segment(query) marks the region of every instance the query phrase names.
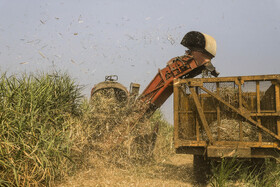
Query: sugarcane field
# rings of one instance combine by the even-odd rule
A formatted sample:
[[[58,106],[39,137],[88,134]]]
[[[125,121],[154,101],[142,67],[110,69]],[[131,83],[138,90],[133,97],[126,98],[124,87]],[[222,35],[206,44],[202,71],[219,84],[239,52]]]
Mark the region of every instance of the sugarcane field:
[[[266,2],[259,0],[240,1],[168,0],[142,1],[114,0],[94,1],[64,0],[27,0],[17,1],[1,0],[0,5],[0,164],[0,186],[7,187],[36,186],[41,187],[150,186],[184,186],[207,187],[250,186],[265,187],[280,186],[280,67],[279,63],[280,35],[280,3],[276,0]]]

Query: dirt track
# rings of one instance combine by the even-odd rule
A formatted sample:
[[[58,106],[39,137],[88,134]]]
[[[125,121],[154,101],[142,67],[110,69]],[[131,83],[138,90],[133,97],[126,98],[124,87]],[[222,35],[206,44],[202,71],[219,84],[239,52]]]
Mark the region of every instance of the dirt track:
[[[72,186],[72,187],[85,186],[83,187],[94,186],[195,186],[193,178],[193,169],[192,165],[193,157],[190,155],[175,155],[166,160],[164,160],[160,163],[147,166],[136,166],[131,169],[123,169],[115,167],[107,167],[102,163],[95,159],[92,159],[92,165],[87,169],[77,173],[75,176],[69,177],[62,183],[57,186],[61,187]]]

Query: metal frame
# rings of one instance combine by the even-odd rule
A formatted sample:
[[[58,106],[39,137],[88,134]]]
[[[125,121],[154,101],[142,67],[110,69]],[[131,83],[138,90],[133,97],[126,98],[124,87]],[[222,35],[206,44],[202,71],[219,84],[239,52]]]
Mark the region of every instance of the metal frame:
[[[159,108],[168,98],[173,92],[173,88],[172,85],[174,80],[181,77],[186,76],[192,78],[201,73],[203,69],[206,69],[207,67],[212,65],[210,56],[199,51],[187,51],[184,56],[178,57],[173,58],[167,62],[167,66],[161,70],[159,69],[157,74],[154,78],[145,89],[138,99],[145,103],[150,104]],[[216,72],[214,66],[212,73]]]
[[[235,155],[239,157],[280,157],[280,75],[260,75],[258,76],[246,76],[232,77],[210,78],[186,79],[176,79],[174,82],[174,135],[175,147],[178,153],[201,154],[205,154],[209,157],[221,157],[221,155],[230,157]],[[220,125],[221,119],[221,105],[225,105],[234,113],[244,120],[257,127],[258,129],[258,141],[253,141],[247,142],[243,141],[242,123],[240,121],[239,141],[221,141],[220,135],[220,131],[218,130],[216,139],[214,139],[211,133],[210,128],[205,115],[210,114],[216,114],[217,124]],[[274,85],[275,91],[275,110],[266,111],[262,111],[260,105],[261,101],[260,90],[260,81],[271,81],[272,85]],[[223,82],[234,82],[238,87],[238,108],[223,100],[219,95],[220,85]],[[189,113],[195,113],[195,127],[191,127],[187,126],[185,130],[190,131],[195,129],[196,140],[186,140],[179,137],[179,128],[181,124],[180,117]],[[256,82],[256,88],[255,93],[252,93],[251,97],[256,97],[256,111],[254,112],[248,110],[244,107],[245,103],[242,99],[242,86],[246,82]],[[204,91],[204,97],[211,97],[218,103],[215,108],[217,110],[207,111],[203,109],[203,103],[201,99],[201,94],[197,93],[198,88]],[[261,124],[261,117],[268,117],[266,118],[276,117],[276,124],[271,124],[277,126],[277,131],[275,132]],[[183,97],[192,97],[195,105],[195,109],[189,109],[185,111],[180,110],[180,104],[181,100],[187,101]],[[203,86],[204,83],[216,83],[216,93],[212,92]],[[204,129],[208,138],[208,141],[199,140],[199,131],[200,127]],[[262,141],[262,132],[266,133],[273,137],[274,141],[266,142]],[[183,91],[186,86],[189,87],[190,95],[184,95]]]

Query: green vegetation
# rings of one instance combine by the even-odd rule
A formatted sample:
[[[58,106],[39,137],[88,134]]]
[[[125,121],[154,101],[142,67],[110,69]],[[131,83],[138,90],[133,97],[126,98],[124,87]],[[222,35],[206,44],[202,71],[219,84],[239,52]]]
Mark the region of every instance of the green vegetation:
[[[226,186],[227,182],[231,179],[235,177],[238,172],[239,171],[242,164],[235,159],[237,158],[233,158],[225,159],[227,158],[222,158],[221,162],[218,163],[218,164],[213,161],[211,162],[212,170],[212,175],[211,186],[217,186],[221,187]]]
[[[67,119],[71,116],[78,116],[81,112],[79,106],[81,98],[80,89],[66,74],[54,73],[52,74],[39,74],[35,75],[9,76],[2,74],[0,81],[0,99],[1,97],[0,109],[0,186],[18,186],[37,185],[41,184],[46,185],[51,185],[56,177],[63,177],[71,168],[71,140],[69,140],[71,131]]]
[[[211,186],[220,187],[240,185],[243,186],[258,186],[263,187],[280,186],[280,164],[274,160],[268,159],[252,159],[251,161],[247,160],[242,160],[235,158],[222,158],[220,162],[214,161],[211,163],[212,167],[212,176],[210,180]]]
[[[136,112],[131,112],[131,105],[124,103],[115,103],[114,98],[110,97],[106,98],[93,98],[90,102],[82,97],[81,92],[81,87],[76,84],[67,74],[58,73],[44,74],[45,73],[16,76],[16,75],[9,76],[5,73],[1,75],[0,84],[0,164],[0,186],[51,186],[55,185],[55,181],[61,180],[66,176],[73,173],[78,169],[87,167],[89,161],[93,156],[98,158],[97,163],[101,161],[107,164],[112,164],[118,167],[130,167],[137,162],[161,160],[167,155],[174,152],[172,140],[173,136],[173,128],[168,123],[164,121],[160,111],[156,111],[151,119],[144,119],[134,125]],[[153,131],[158,124],[159,128],[157,142],[154,149],[150,149]],[[130,128],[132,123],[134,128]]]

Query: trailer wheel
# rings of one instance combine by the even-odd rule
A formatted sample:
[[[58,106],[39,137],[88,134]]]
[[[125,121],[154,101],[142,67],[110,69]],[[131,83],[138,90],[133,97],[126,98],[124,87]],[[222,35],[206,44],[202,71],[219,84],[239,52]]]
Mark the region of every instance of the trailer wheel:
[[[207,178],[210,173],[210,164],[209,159],[206,158],[202,155],[194,155],[193,160],[193,166],[194,178],[196,182],[202,184],[206,184],[207,182]]]

